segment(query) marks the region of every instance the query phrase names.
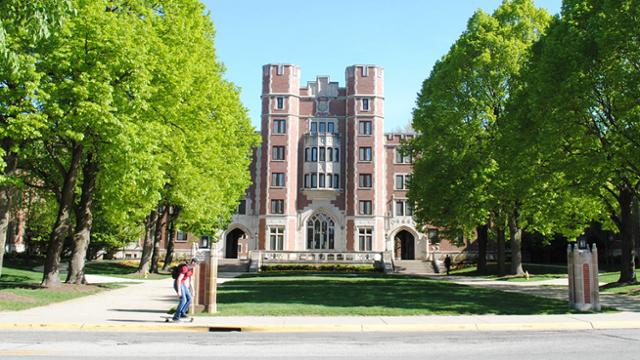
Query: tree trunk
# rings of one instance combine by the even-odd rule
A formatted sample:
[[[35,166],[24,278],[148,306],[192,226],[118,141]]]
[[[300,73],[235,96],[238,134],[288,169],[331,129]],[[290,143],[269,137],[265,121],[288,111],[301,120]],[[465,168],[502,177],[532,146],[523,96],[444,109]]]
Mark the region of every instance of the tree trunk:
[[[497,249],[497,271],[498,275],[504,275],[506,271],[505,257],[505,240],[506,236],[505,233],[505,229],[503,225],[497,225],[496,228],[496,233],[497,239],[496,243]]]
[[[84,269],[87,250],[89,244],[93,218],[92,211],[92,202],[95,191],[95,186],[98,168],[96,161],[91,153],[87,157],[85,165],[83,167],[83,178],[82,193],[80,202],[76,208],[76,228],[73,236],[72,251],[66,283],[77,284],[86,284],[86,280],[84,274]]]
[[[477,271],[479,273],[486,273],[487,269],[486,255],[487,251],[488,235],[488,230],[489,226],[486,224],[477,227],[478,254]]]
[[[137,272],[140,275],[146,275],[149,271],[154,242],[155,227],[158,217],[158,213],[155,209],[150,214],[145,221],[145,235],[140,263]]]
[[[634,240],[636,248],[635,251],[635,257],[636,265],[640,265],[638,256],[640,256],[640,200],[637,198],[635,198],[632,205],[632,237]]]
[[[169,212],[169,206],[163,206],[162,214],[158,217],[155,228],[154,240],[153,249],[153,253],[151,261],[151,266],[150,273],[158,273],[158,263],[160,254],[161,242],[163,238],[166,239],[167,231],[167,227]]]
[[[0,277],[1,277],[7,237],[8,229],[10,221],[10,214],[13,192],[13,186],[9,185],[0,186]],[[16,154],[12,152],[3,144],[3,147],[6,154],[4,160],[6,165],[4,171],[4,176],[12,176],[17,168],[17,158]]]
[[[519,226],[518,221],[518,212],[519,211],[515,210],[509,217],[509,227],[511,246],[511,274],[516,275],[520,275],[525,273],[522,267],[522,255],[521,250],[522,234],[522,230]]]
[[[632,210],[634,199],[633,193],[629,188],[625,186],[620,191],[618,199],[620,207],[620,221],[618,225],[619,227],[622,244],[621,245],[621,269],[619,283],[636,283],[635,268],[635,247],[633,235],[633,223]]]
[[[175,244],[175,222],[177,219],[179,214],[177,209],[174,207],[173,215],[170,218],[169,227],[169,231],[167,237],[167,242],[166,253],[162,270],[167,271],[170,267],[171,263],[173,259]]]
[[[47,287],[58,286],[60,283],[59,274],[60,260],[65,237],[69,234],[70,230],[69,220],[74,203],[75,187],[77,180],[84,145],[75,143],[72,150],[72,155],[68,170],[64,174],[63,186],[59,198],[59,207],[54,227],[50,235],[43,275],[42,286]]]

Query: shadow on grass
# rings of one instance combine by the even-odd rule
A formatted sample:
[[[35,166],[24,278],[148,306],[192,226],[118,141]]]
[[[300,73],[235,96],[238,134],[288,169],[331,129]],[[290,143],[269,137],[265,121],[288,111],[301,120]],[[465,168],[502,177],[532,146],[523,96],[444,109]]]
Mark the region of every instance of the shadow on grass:
[[[137,272],[137,267],[121,263],[115,262],[92,262],[85,265],[85,271],[87,274],[98,275],[128,275]]]
[[[535,297],[525,294],[511,293],[490,289],[476,288],[417,277],[391,276],[372,274],[349,277],[342,275],[310,274],[288,274],[283,273],[245,277],[226,283],[218,288],[218,303],[221,315],[383,315],[456,314],[560,314],[569,312],[565,301]]]

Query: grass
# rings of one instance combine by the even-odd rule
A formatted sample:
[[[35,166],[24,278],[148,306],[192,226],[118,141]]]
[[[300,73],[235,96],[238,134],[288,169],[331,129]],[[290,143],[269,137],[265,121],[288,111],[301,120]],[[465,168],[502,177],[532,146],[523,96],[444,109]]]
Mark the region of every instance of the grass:
[[[476,288],[425,278],[376,274],[362,274],[356,275],[332,274],[266,273],[268,274],[250,275],[225,283],[218,288],[218,316],[294,316],[298,315],[337,316],[374,316],[378,315],[397,316],[424,315],[499,314],[560,314],[570,312],[565,301],[535,297],[524,294],[502,292],[497,290]]]
[[[497,264],[493,263],[489,263],[487,266],[487,273],[485,274],[478,273],[475,266],[456,269],[452,271],[452,275],[463,276],[477,277],[479,276],[494,280],[515,282],[538,281],[563,278],[567,278],[567,270],[566,266],[558,265],[534,264],[523,264],[523,269],[528,272],[529,276],[528,278],[524,275],[512,275],[500,276],[496,275],[497,271]],[[510,263],[506,263],[505,267],[510,269]]]
[[[87,274],[108,276],[122,278],[137,279],[141,279],[143,278],[151,280],[160,279],[164,279],[170,276],[170,273],[153,274],[148,274],[146,278],[142,275],[136,273],[137,271],[139,261],[122,260],[124,261],[98,261],[88,262],[85,266],[85,271]]]
[[[619,272],[606,272],[599,274],[599,281],[607,284],[600,287],[601,291],[607,293],[620,294],[636,296],[640,296],[640,283],[630,284],[617,284],[617,280],[621,277]],[[636,269],[636,278],[640,280],[640,269]]]
[[[491,275],[497,273],[497,264],[492,263],[488,265],[488,274],[481,274],[477,272],[475,266],[458,269],[452,271],[452,275],[465,276],[480,276],[494,280],[520,282],[529,281],[538,281],[561,278],[567,278],[567,270],[566,265],[523,264],[523,268],[529,272],[529,280],[522,276],[503,276]],[[640,296],[640,283],[632,284],[617,284],[620,274],[619,270],[611,272],[600,272],[599,277],[599,281],[606,284],[600,288],[601,292],[607,293]],[[636,269],[636,277],[640,280],[640,269]]]
[[[41,288],[39,284],[42,278],[42,273],[33,270],[16,268],[8,266],[4,266],[0,280],[0,311],[16,311],[68,300],[75,298],[94,294],[107,289],[118,288],[122,286],[117,284],[79,285],[61,284],[61,286],[56,288]]]

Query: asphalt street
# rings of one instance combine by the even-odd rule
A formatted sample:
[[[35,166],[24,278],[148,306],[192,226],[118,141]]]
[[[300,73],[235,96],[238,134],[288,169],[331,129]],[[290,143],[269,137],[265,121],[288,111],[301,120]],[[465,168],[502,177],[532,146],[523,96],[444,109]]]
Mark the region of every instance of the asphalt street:
[[[520,360],[539,359],[622,360],[640,359],[640,330],[626,330],[477,332],[433,333],[406,333],[402,332],[384,333],[190,333],[146,332],[138,333],[47,331],[0,331],[0,359],[147,359],[209,358],[214,359],[391,359],[429,359]]]

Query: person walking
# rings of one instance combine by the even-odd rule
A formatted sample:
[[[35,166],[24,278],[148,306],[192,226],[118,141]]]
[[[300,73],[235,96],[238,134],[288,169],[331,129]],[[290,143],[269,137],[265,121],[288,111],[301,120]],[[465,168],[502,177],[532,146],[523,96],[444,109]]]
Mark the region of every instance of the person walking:
[[[192,296],[191,291],[192,287],[191,278],[193,274],[193,269],[198,265],[199,261],[197,258],[193,258],[187,263],[180,264],[174,271],[176,274],[174,284],[174,289],[176,292],[179,299],[178,305],[172,319],[174,321],[189,320],[187,313],[192,300]]]
[[[452,264],[452,260],[450,256],[448,255],[447,254],[444,260],[444,265],[446,270],[446,274],[449,275],[450,273],[451,266]]]

